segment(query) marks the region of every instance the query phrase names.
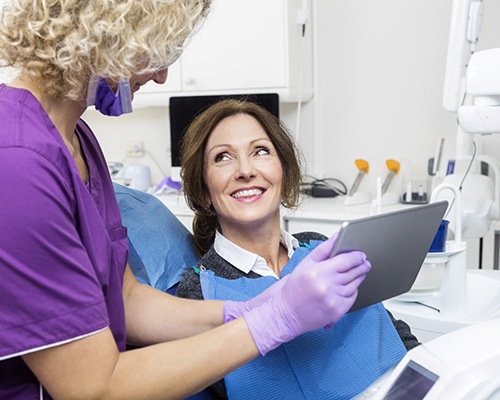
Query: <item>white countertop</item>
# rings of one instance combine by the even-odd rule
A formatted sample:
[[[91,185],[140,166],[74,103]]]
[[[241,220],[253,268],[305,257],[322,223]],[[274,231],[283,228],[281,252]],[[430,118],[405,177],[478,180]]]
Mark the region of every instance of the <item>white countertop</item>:
[[[183,193],[177,192],[166,192],[156,196],[162,203],[166,205],[169,209],[173,213],[178,216],[193,216],[194,214],[192,210],[188,206],[185,201]]]
[[[369,203],[357,205],[345,205],[345,196],[338,196],[334,198],[315,198],[308,196],[303,196],[301,204],[297,210],[290,210],[284,209],[284,218],[298,218],[320,220],[327,220],[341,222],[364,217],[376,214],[378,210]],[[391,205],[384,205],[379,208],[381,213],[393,211],[408,207],[419,206],[417,205],[409,205],[398,203]]]
[[[358,205],[344,205],[345,196],[338,196],[334,198],[315,198],[308,196],[303,196],[300,205],[297,209],[293,210],[282,208],[282,214],[284,218],[295,218],[339,222],[360,218],[375,214],[377,210],[369,203]],[[157,198],[161,201],[175,214],[181,216],[193,216],[193,211],[189,209],[182,193],[172,192],[157,194]],[[398,203],[393,205],[385,205],[381,207],[381,213],[393,211],[403,208],[410,207],[419,205],[407,205]]]

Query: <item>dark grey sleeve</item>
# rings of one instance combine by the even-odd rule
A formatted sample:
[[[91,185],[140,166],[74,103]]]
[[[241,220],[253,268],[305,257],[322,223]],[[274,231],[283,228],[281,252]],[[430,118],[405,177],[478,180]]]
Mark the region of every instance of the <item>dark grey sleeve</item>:
[[[320,233],[314,232],[305,231],[305,232],[294,233],[293,235],[299,242],[303,242],[308,243],[312,240],[324,241],[328,239],[328,237]]]
[[[421,344],[416,337],[412,334],[411,329],[408,324],[401,320],[396,320],[392,314],[387,310],[392,322],[396,329],[406,349],[406,350],[410,350],[415,347]]]
[[[191,299],[202,300],[203,298],[200,281],[199,275],[191,268],[183,274],[183,279],[179,282],[176,293],[176,296],[184,298]]]

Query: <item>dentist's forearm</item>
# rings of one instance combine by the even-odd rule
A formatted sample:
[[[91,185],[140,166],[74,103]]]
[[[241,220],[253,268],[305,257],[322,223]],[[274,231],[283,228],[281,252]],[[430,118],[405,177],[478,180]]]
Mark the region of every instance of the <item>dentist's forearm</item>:
[[[256,357],[259,353],[244,319],[241,318],[204,333],[188,338],[120,353],[117,349],[110,330],[108,329],[70,343],[24,355],[24,360],[42,384],[55,399],[121,399],[184,399],[223,377],[233,370]]]
[[[137,346],[144,346],[187,337],[207,331],[223,323],[223,301],[206,301],[182,299],[170,295],[137,282],[128,268],[125,275],[124,292],[127,327],[127,343]]]

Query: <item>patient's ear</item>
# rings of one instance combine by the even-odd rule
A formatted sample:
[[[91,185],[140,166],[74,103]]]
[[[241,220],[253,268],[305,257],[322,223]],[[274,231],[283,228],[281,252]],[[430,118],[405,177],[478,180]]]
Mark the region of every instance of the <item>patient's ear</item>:
[[[206,209],[210,209],[213,208],[212,205],[212,201],[209,193],[208,190],[207,190],[205,194],[205,203]]]

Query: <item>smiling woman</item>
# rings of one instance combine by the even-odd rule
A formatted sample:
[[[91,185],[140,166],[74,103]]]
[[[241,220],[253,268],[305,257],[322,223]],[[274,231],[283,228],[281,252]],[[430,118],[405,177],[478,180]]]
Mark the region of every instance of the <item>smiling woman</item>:
[[[287,128],[281,121],[262,107],[252,102],[230,99],[221,101],[213,105],[190,125],[183,140],[181,152],[181,161],[184,192],[188,203],[195,213],[193,227],[197,249],[200,256],[206,253],[214,241],[217,226],[224,223],[226,213],[238,206],[242,209],[244,204],[260,207],[263,202],[273,203],[277,214],[280,202],[291,208],[298,206],[302,173],[299,151],[295,145]],[[256,190],[265,192],[250,198],[240,190]],[[225,204],[229,204],[227,212],[219,214],[220,208]],[[225,185],[226,201],[221,190],[221,185]],[[240,223],[237,230],[244,229],[245,223]],[[255,230],[258,226],[254,226],[250,229]],[[261,235],[263,230],[258,230]]]
[[[280,204],[290,207],[297,206],[301,173],[298,152],[287,129],[279,120],[257,104],[235,100],[224,100],[215,104],[199,115],[189,127],[183,140],[181,161],[184,192],[188,203],[194,211],[193,231],[198,252],[202,258],[197,267],[187,271],[177,289],[177,296],[195,299],[223,299],[227,301],[238,301],[250,299],[276,282],[275,287],[285,283],[300,261],[326,237],[313,232],[305,232],[294,235],[282,230],[280,224]],[[321,329],[302,336],[260,358],[230,374],[213,386],[221,398],[240,399],[269,398],[277,397],[300,399],[351,398],[376,379],[404,355],[405,346],[409,348],[418,343],[405,323],[393,320],[380,303],[347,315],[330,331]],[[366,338],[366,331],[375,333]]]
[[[240,236],[245,239],[255,235],[269,235],[277,226],[279,230],[279,210],[281,198],[283,174],[280,159],[268,135],[255,118],[246,114],[239,114],[223,120],[218,124],[208,139],[204,159],[205,163],[204,178],[208,191],[207,201],[214,209],[217,214],[220,231],[224,233],[225,237],[235,241]]]

